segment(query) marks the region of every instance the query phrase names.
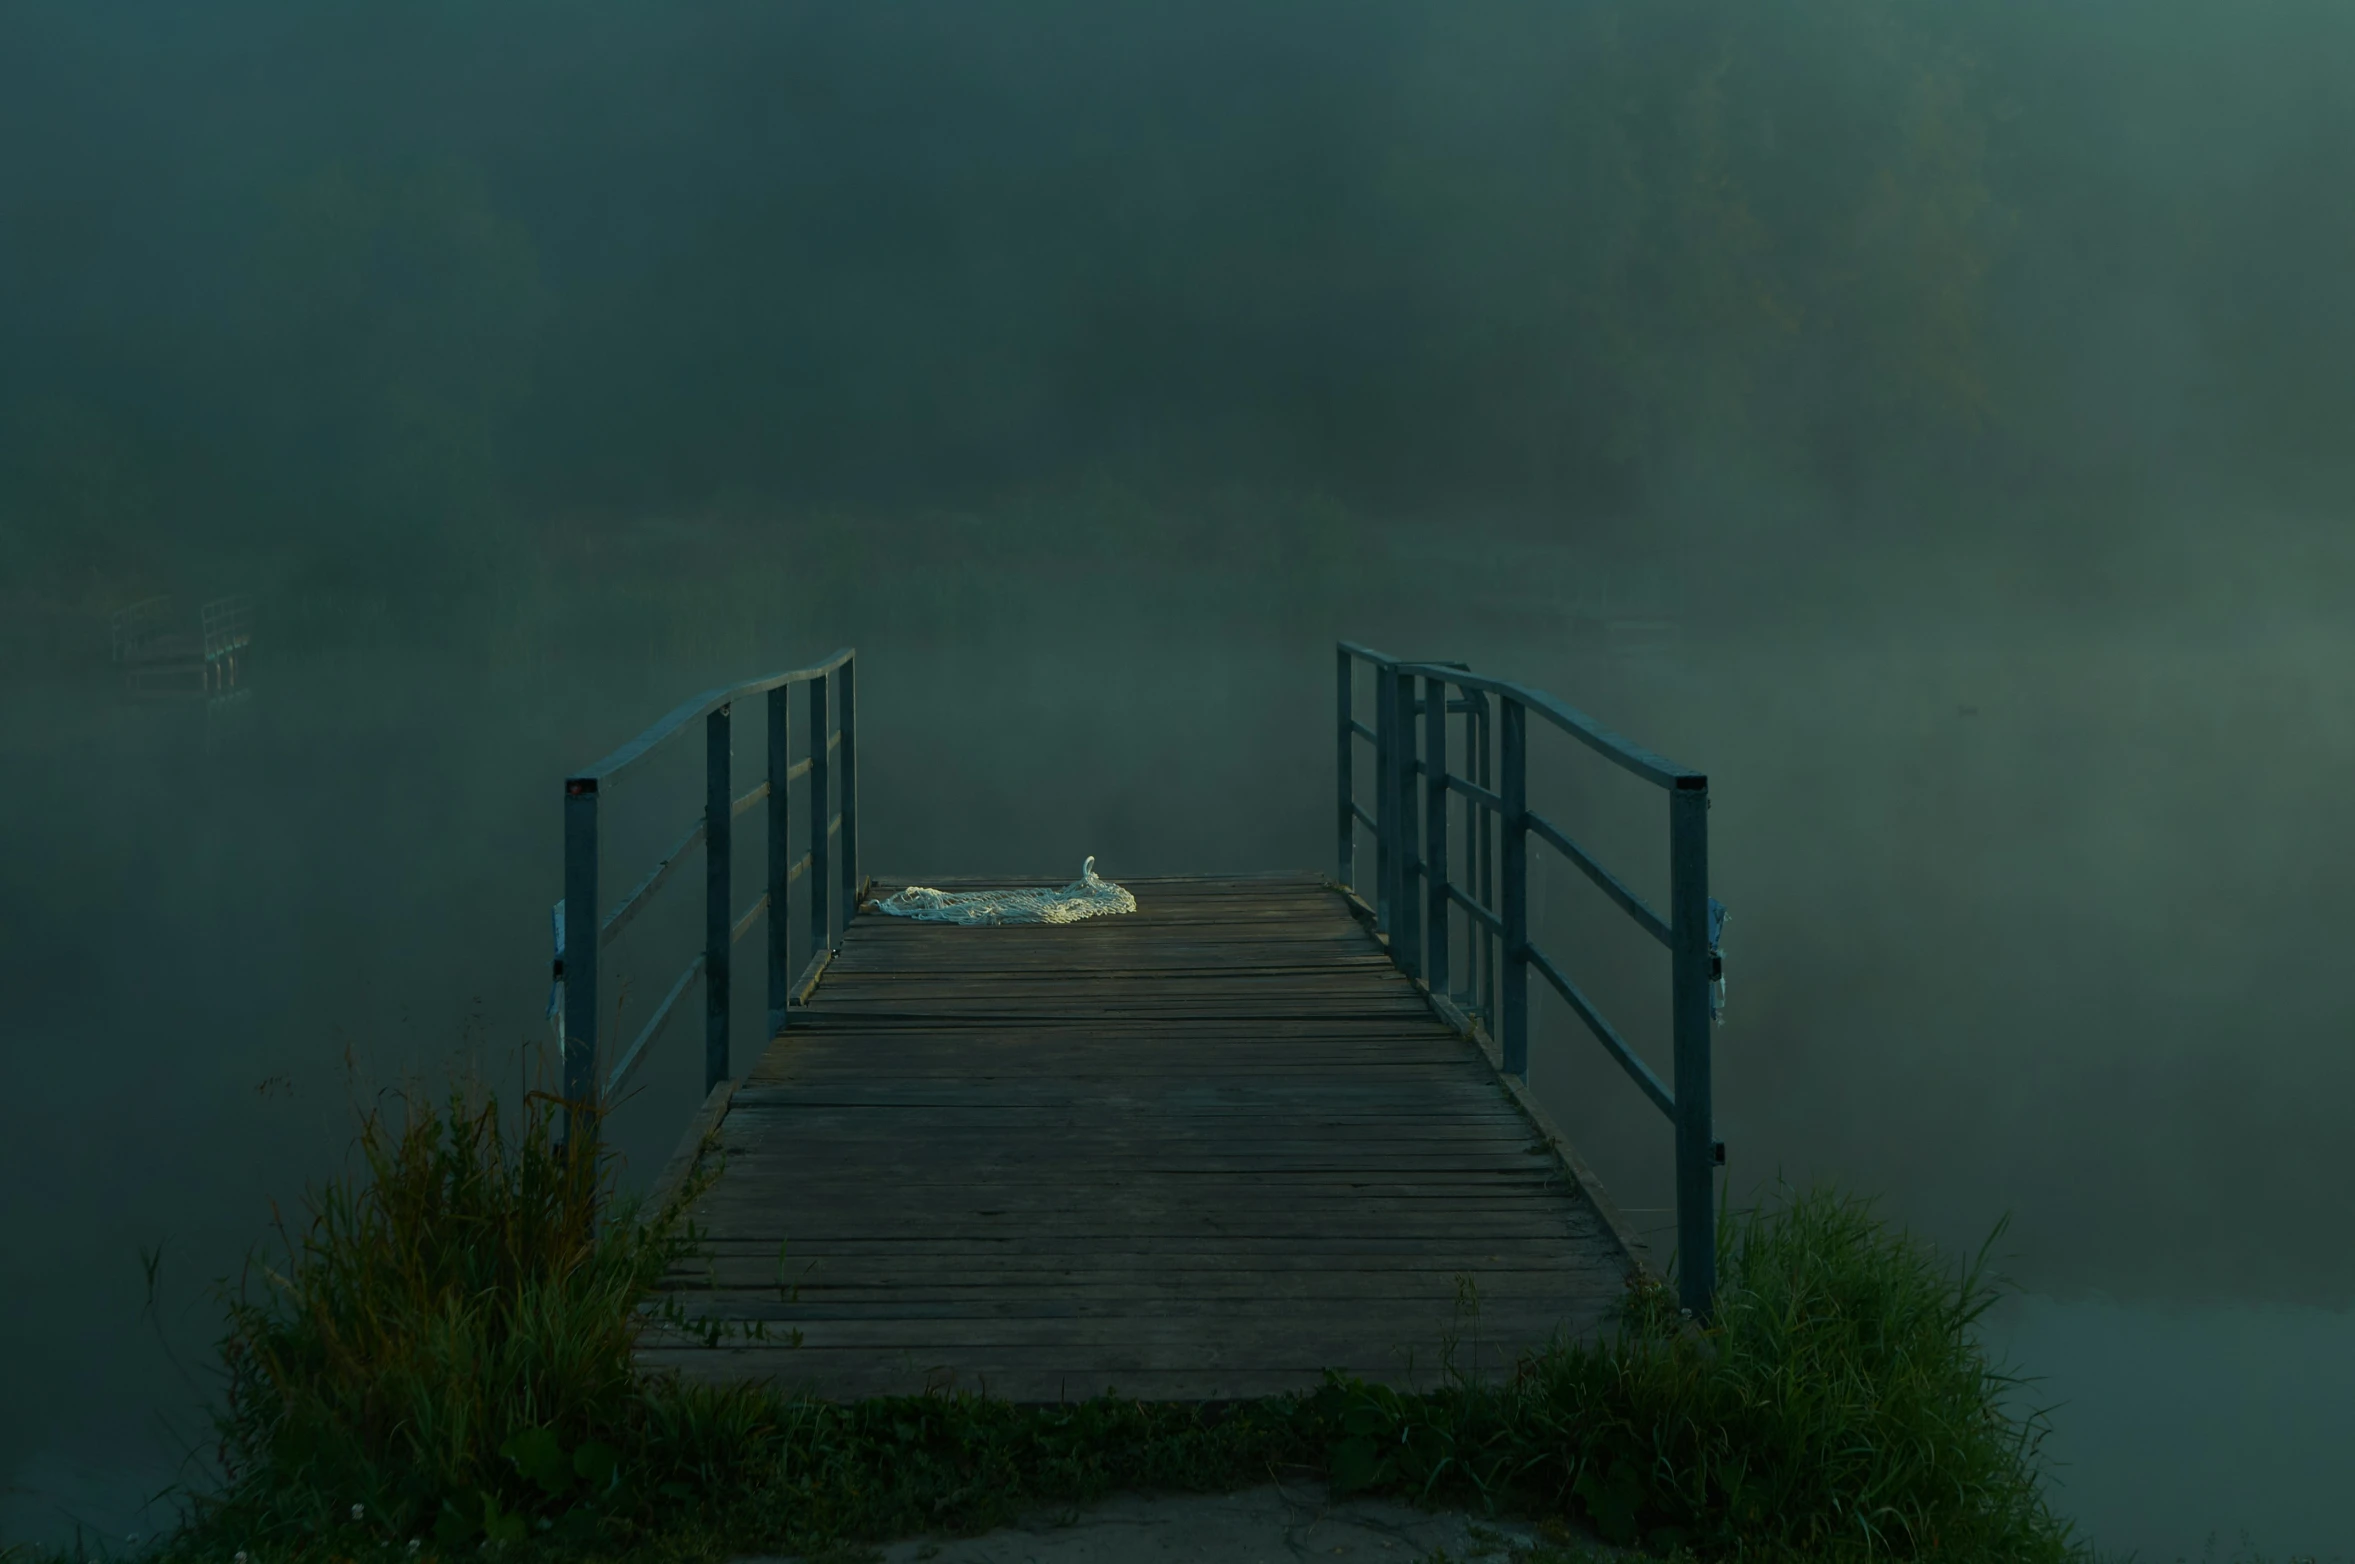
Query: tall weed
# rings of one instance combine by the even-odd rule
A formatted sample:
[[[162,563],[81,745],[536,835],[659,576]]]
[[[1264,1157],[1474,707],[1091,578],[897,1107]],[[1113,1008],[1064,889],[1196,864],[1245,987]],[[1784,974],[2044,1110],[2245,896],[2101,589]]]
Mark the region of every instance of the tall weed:
[[[406,1100],[364,1116],[358,1137],[364,1177],[329,1182],[312,1193],[300,1232],[281,1231],[283,1263],[249,1265],[246,1287],[227,1299],[226,1396],[218,1421],[225,1488],[207,1508],[245,1532],[315,1534],[347,1525],[355,1515],[397,1537],[435,1529],[448,1542],[611,1497],[621,1482],[620,1452],[638,1445],[645,1391],[631,1366],[641,1300],[691,1239],[674,1209],[646,1222],[613,1195],[610,1161],[594,1154],[570,1155],[553,1138],[553,1103],[537,1094],[524,1103],[518,1130],[505,1129],[496,1100],[454,1094],[442,1105]],[[558,1457],[575,1469],[560,1483]]]
[[[1233,1489],[1281,1476],[1324,1476],[1336,1488],[1586,1522],[1610,1542],[1727,1558],[2061,1561],[2085,1556],[2043,1499],[2038,1422],[2005,1415],[2006,1378],[1984,1356],[1973,1327],[1996,1297],[1981,1257],[1958,1268],[1836,1191],[1787,1192],[1721,1223],[1719,1307],[1705,1327],[1680,1315],[1664,1285],[1635,1286],[1616,1334],[1527,1354],[1505,1381],[1459,1376],[1423,1395],[1334,1375],[1315,1393],[1217,1408],[1099,1400],[1038,1408],[955,1394],[834,1404],[639,1375],[632,1356],[662,1275],[697,1243],[679,1200],[649,1213],[615,1200],[610,1165],[554,1144],[550,1100],[534,1096],[509,1134],[494,1103],[461,1095],[363,1119],[361,1176],[316,1189],[281,1261],[228,1301],[227,1394],[219,1420],[224,1481],[163,1551],[180,1555],[351,1556],[418,1537],[428,1559],[494,1542],[678,1553],[831,1549],[923,1531],[977,1531],[1037,1505],[1078,1503],[1118,1489]]]

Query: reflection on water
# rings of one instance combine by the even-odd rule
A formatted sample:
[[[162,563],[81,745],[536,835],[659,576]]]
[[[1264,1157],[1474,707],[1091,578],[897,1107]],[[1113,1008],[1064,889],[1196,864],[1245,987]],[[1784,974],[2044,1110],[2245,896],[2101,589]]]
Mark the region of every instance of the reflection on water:
[[[2105,1554],[2132,1551],[2147,1564],[2202,1559],[2212,1537],[2219,1560],[2248,1549],[2271,1560],[2306,1554],[2324,1560],[2355,1556],[2355,1312],[2249,1305],[2173,1309],[2028,1296],[2009,1301],[1989,1325],[1988,1340],[2000,1358],[2039,1380],[2020,1392],[2027,1404],[2054,1408],[2048,1451],[2057,1465],[2056,1503]]]

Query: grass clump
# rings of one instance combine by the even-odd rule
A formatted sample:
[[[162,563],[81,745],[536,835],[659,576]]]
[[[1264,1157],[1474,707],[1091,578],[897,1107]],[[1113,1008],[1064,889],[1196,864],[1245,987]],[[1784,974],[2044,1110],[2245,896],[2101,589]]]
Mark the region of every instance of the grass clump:
[[[1988,1363],[1972,1329],[1997,1296],[1980,1261],[1953,1273],[1926,1246],[1887,1226],[1865,1203],[1828,1191],[1788,1192],[1721,1225],[1719,1308],[1706,1330],[1681,1319],[1665,1286],[1638,1287],[1615,1339],[1562,1345],[1524,1360],[1508,1387],[1459,1386],[1416,1402],[1357,1385],[1339,1392],[1358,1439],[1397,1440],[1368,1475],[1436,1494],[1505,1499],[1527,1512],[1581,1514],[1608,1541],[1739,1557],[2063,1559],[2080,1552],[2044,1500],[2038,1451],[2043,1425],[2006,1416],[2001,1398],[2014,1382]],[[1339,1446],[1335,1464],[1356,1475],[1371,1446]]]
[[[1679,1316],[1664,1287],[1637,1286],[1615,1335],[1532,1353],[1502,1382],[1450,1373],[1444,1388],[1420,1395],[1335,1375],[1313,1393],[1217,1408],[1101,1399],[1033,1408],[962,1394],[832,1404],[640,1375],[631,1358],[662,1275],[697,1244],[682,1206],[637,1212],[614,1200],[610,1165],[563,1155],[539,1098],[509,1135],[494,1103],[458,1097],[362,1123],[363,1176],[316,1190],[281,1267],[230,1301],[219,1481],[160,1552],[211,1558],[441,1557],[497,1549],[707,1559],[733,1552],[824,1552],[916,1533],[979,1531],[1043,1506],[1080,1504],[1118,1490],[1230,1491],[1279,1477],[1569,1523],[1655,1552],[1726,1558],[2063,1560],[2083,1555],[2042,1499],[2035,1423],[2010,1420],[1972,1328],[1995,1297],[1981,1262],[1952,1271],[1861,1203],[1829,1192],[1790,1192],[1722,1223],[1720,1309],[1705,1329]]]
[[[605,1510],[628,1508],[621,1452],[643,1443],[648,1405],[632,1364],[639,1305],[691,1238],[670,1212],[646,1221],[614,1201],[609,1160],[566,1154],[553,1135],[553,1103],[534,1097],[510,1134],[495,1101],[454,1095],[443,1105],[404,1103],[397,1115],[367,1113],[358,1136],[364,1177],[330,1182],[309,1197],[306,1228],[283,1238],[283,1266],[248,1266],[248,1286],[228,1298],[224,1404],[217,1419],[224,1484],[198,1507],[200,1528],[259,1545],[335,1536],[430,1537],[449,1547],[480,1538],[519,1540],[538,1522],[568,1522],[576,1533]]]

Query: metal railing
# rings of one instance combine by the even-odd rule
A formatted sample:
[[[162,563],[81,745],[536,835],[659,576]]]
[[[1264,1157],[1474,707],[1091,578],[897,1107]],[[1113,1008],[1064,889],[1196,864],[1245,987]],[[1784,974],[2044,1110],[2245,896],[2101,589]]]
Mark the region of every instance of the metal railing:
[[[1714,1138],[1711,1093],[1711,1033],[1722,966],[1716,944],[1724,909],[1708,895],[1707,778],[1651,754],[1541,691],[1473,673],[1461,663],[1407,662],[1346,641],[1338,644],[1338,879],[1357,893],[1357,829],[1365,826],[1375,838],[1374,917],[1397,965],[1430,993],[1478,1020],[1497,1043],[1504,1071],[1527,1082],[1528,974],[1535,968],[1674,1127],[1679,1298],[1683,1308],[1706,1317],[1715,1291],[1714,1169],[1723,1163],[1724,1146]],[[1561,968],[1531,942],[1527,917],[1528,843],[1535,836],[1587,875],[1611,902],[1670,951],[1674,1090],[1662,1081]],[[1669,806],[1669,916],[1662,917],[1555,824],[1527,806],[1527,729],[1532,714],[1666,793]],[[1368,814],[1355,795],[1356,740],[1374,746],[1375,810]],[[1362,661],[1374,670],[1374,724],[1355,718],[1355,663]],[[1467,918],[1468,970],[1459,984],[1451,970],[1453,912],[1459,908]],[[1451,820],[1460,812],[1467,871],[1451,875]],[[1449,717],[1461,716],[1463,771],[1450,769]]]
[[[201,655],[209,662],[232,658],[252,643],[253,603],[248,596],[234,595],[211,600],[200,605]]]
[[[135,698],[206,698],[216,702],[239,695],[241,663],[253,641],[254,601],[242,594],[214,598],[199,605],[196,632],[174,627],[173,599],[166,595],[151,597],[114,612],[110,620],[110,653],[112,662],[123,671],[125,690]]]
[[[731,1076],[730,974],[733,947],[767,915],[767,1033],[782,1029],[789,1006],[806,998],[836,948],[864,887],[859,873],[853,649],[844,648],[822,663],[699,694],[591,767],[564,780],[565,889],[556,936],[557,1015],[561,1018],[568,1139],[620,1089],[670,1023],[687,991],[701,979],[705,997],[705,1092]],[[599,959],[699,843],[705,850],[705,943],[619,1058],[600,1080]],[[600,807],[605,796],[628,769],[700,720],[704,730],[705,804],[700,818],[610,911],[601,911]],[[732,821],[765,802],[767,833],[766,881],[761,895],[739,914],[732,905]],[[767,772],[765,780],[739,796],[732,780],[732,711],[737,702],[756,696],[767,698]],[[788,955],[788,889],[805,875],[809,880],[804,963],[795,976]],[[793,858],[787,787],[807,776],[806,848]],[[806,754],[789,761],[792,690],[805,686]]]

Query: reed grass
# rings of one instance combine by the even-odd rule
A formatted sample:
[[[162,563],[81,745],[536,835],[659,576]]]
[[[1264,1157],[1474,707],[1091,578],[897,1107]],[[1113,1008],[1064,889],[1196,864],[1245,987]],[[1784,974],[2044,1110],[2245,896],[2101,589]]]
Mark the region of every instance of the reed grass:
[[[228,1297],[219,1449],[224,1483],[197,1513],[257,1545],[348,1531],[356,1515],[373,1534],[439,1536],[446,1542],[513,1532],[512,1519],[574,1495],[593,1507],[589,1477],[612,1478],[619,1450],[637,1445],[645,1392],[631,1369],[639,1306],[690,1236],[675,1222],[615,1202],[610,1161],[559,1147],[549,1098],[527,1098],[515,1129],[506,1129],[496,1100],[455,1094],[442,1103],[399,1101],[362,1119],[359,1178],[330,1181],[312,1194],[301,1233],[281,1232],[282,1262],[249,1265],[245,1286]],[[554,1440],[581,1468],[559,1493],[548,1472],[516,1455]]]
[[[1230,1491],[1279,1478],[1530,1518],[1657,1554],[1706,1558],[2056,1560],[2088,1557],[2044,1502],[2036,1422],[2014,1421],[1972,1327],[1996,1296],[1982,1261],[1957,1268],[1837,1192],[1789,1191],[1723,1222],[1720,1311],[1705,1329],[1679,1317],[1664,1286],[1638,1285],[1609,1340],[1554,1343],[1501,1382],[1448,1372],[1443,1388],[1419,1395],[1336,1375],[1312,1393],[1219,1407],[1103,1399],[1027,1408],[964,1393],[834,1404],[638,1375],[631,1349],[660,1306],[655,1283],[698,1239],[679,1199],[650,1212],[616,1199],[610,1164],[564,1156],[542,1097],[507,1131],[495,1102],[462,1094],[368,1114],[356,1174],[313,1191],[304,1223],[228,1302],[218,1483],[188,1500],[184,1525],[150,1551],[190,1559],[440,1559],[498,1553],[709,1560],[744,1553],[839,1554],[898,1536],[979,1531],[1042,1507],[1080,1504],[1115,1491]]]

